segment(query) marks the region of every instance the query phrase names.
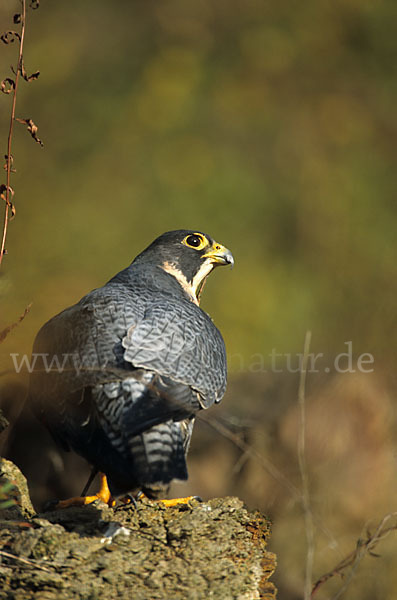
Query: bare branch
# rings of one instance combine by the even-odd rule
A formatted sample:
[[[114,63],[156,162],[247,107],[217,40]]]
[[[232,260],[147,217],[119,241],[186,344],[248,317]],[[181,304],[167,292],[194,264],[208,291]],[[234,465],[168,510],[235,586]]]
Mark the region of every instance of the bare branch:
[[[11,38],[7,35],[11,32],[7,32],[0,37],[4,43],[13,42],[15,38],[19,39],[19,49],[18,64],[13,91],[13,96],[10,121],[7,150],[7,178],[5,194],[5,208],[3,228],[3,232],[0,250],[0,265],[1,265],[5,250],[5,245],[9,219],[9,211],[11,206],[10,197],[11,155],[13,130],[15,115],[16,103],[19,78],[23,56],[23,48],[25,32],[26,12],[26,0],[21,0],[22,8],[22,13],[20,14],[21,34],[17,34]]]
[[[313,586],[310,598],[314,598],[314,596],[321,586],[337,574],[342,577],[346,575],[346,569],[351,568],[341,589],[333,596],[332,600],[337,600],[345,592],[353,577],[360,563],[366,554],[374,557],[378,557],[374,552],[375,547],[392,532],[397,532],[397,522],[390,526],[387,525],[391,519],[397,519],[397,512],[393,512],[385,515],[376,528],[374,534],[367,533],[366,539],[358,539],[355,550],[350,553],[331,570],[319,578]]]
[[[32,119],[16,119],[15,115],[18,86],[21,76],[25,81],[30,82],[38,78],[39,70],[28,76],[25,68],[23,58],[23,51],[25,35],[26,19],[26,0],[21,0],[21,12],[13,15],[13,21],[15,25],[20,24],[20,32],[13,30],[9,30],[3,33],[0,37],[1,41],[6,44],[14,43],[16,40],[19,44],[19,50],[17,68],[12,68],[15,78],[6,78],[1,82],[0,86],[3,93],[12,95],[12,101],[6,157],[6,185],[1,185],[1,197],[5,202],[5,207],[3,225],[3,231],[1,239],[0,252],[0,266],[2,263],[3,257],[6,253],[5,246],[9,221],[15,216],[15,207],[11,200],[13,193],[10,183],[11,173],[16,171],[12,168],[12,155],[11,151],[13,135],[14,121],[17,120],[27,125],[27,129],[35,141],[43,147],[43,143],[37,135],[38,129]],[[39,0],[30,0],[29,5],[33,10],[39,7]]]

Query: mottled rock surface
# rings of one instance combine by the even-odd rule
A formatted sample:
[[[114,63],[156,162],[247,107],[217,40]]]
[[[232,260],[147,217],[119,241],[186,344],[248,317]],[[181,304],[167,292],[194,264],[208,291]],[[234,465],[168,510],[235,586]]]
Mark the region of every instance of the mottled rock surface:
[[[22,493],[19,502],[26,508],[16,507],[2,511],[0,537],[0,600],[91,600],[107,598],[148,600],[167,599],[269,600],[275,598],[276,591],[269,579],[275,568],[275,556],[265,549],[269,533],[269,522],[261,514],[248,512],[238,498],[221,498],[202,503],[194,501],[189,505],[170,509],[149,501],[140,501],[136,507],[125,505],[113,510],[101,503],[79,508],[72,508],[35,515],[28,509],[30,502]]]
[[[14,504],[6,510],[0,510],[0,518],[5,519],[9,519],[21,517],[28,517],[35,514],[30,498],[26,479],[19,469],[10,461],[0,457],[0,490],[4,485],[7,492],[7,498],[14,500]],[[0,500],[0,508],[2,506]]]

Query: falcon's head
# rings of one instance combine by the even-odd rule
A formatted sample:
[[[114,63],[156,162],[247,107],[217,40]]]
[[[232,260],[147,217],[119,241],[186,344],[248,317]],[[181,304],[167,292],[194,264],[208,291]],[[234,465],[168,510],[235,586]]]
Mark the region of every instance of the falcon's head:
[[[144,263],[150,261],[150,265],[156,265],[174,277],[193,300],[198,304],[205,280],[214,267],[221,265],[234,265],[233,254],[226,248],[214,240],[209,235],[199,231],[189,230],[175,230],[163,234],[159,237],[135,259],[134,263]]]

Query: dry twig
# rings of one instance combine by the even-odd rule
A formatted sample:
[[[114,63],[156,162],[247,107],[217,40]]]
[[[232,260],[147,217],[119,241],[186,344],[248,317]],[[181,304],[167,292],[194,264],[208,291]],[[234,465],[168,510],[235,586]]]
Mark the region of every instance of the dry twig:
[[[308,474],[305,455],[306,414],[305,411],[305,391],[308,359],[311,337],[311,332],[307,331],[305,336],[304,349],[301,366],[298,396],[298,400],[300,411],[300,423],[298,441],[298,459],[302,485],[302,503],[304,514],[307,547],[304,592],[304,600],[310,600],[312,581],[312,577],[314,554],[314,533],[313,516],[310,503],[310,498],[308,480]]]
[[[17,321],[9,325],[4,329],[0,332],[0,343],[3,342],[12,329],[13,329],[18,326],[18,325],[26,316],[29,312],[32,305],[32,303],[30,303],[25,309],[23,313],[20,316]]]
[[[288,491],[295,500],[303,505],[303,499],[301,491],[269,460],[263,456],[252,446],[246,443],[240,436],[229,429],[218,420],[206,415],[204,412],[196,417],[204,422],[220,434],[226,439],[230,440],[235,446],[242,450],[242,455],[237,464],[242,460],[246,461],[249,457],[254,460],[282,486],[288,490]],[[337,544],[336,540],[329,529],[325,527],[318,517],[312,514],[313,521],[318,529],[323,532],[333,545]],[[236,472],[236,464],[233,471]]]
[[[29,560],[28,559],[17,556],[2,550],[0,550],[0,555],[23,563],[33,567],[47,572],[51,572],[49,569],[38,564],[37,561]]]
[[[301,494],[298,488],[295,487],[281,471],[254,448],[242,440],[240,436],[234,433],[226,427],[219,421],[204,414],[200,414],[198,418],[203,421],[243,451],[245,459],[248,457],[255,459],[262,467],[266,471],[276,480],[287,489],[290,493],[297,501],[301,502]]]
[[[346,569],[351,568],[341,589],[333,596],[332,600],[337,600],[345,592],[353,577],[360,563],[366,554],[376,557],[379,557],[374,551],[378,543],[384,539],[392,532],[397,530],[397,522],[389,527],[387,525],[391,519],[397,519],[397,512],[393,512],[385,515],[376,528],[374,534],[367,533],[366,539],[360,538],[357,542],[355,550],[350,553],[331,570],[319,578],[313,586],[310,598],[313,598],[319,588],[335,575],[345,576]]]

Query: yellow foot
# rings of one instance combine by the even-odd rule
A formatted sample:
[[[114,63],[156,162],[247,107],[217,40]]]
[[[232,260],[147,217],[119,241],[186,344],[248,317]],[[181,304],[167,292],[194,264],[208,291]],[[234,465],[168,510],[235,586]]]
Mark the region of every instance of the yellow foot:
[[[170,499],[161,499],[157,501],[161,503],[161,504],[167,507],[172,507],[180,505],[187,505],[190,501],[195,500],[200,502],[203,500],[198,496],[187,496],[189,497]]]
[[[94,495],[90,496],[80,496],[57,502],[54,508],[57,509],[61,509],[76,506],[82,506],[90,504],[94,502],[98,499],[112,507],[116,504],[112,497],[109,490],[106,477],[103,473],[100,474],[101,482],[100,489],[98,493]]]
[[[198,496],[189,496],[187,497],[171,499],[159,499],[153,501],[161,504],[166,507],[172,507],[180,505],[187,505],[190,501],[195,500],[200,502],[203,500]],[[141,491],[137,496],[137,500],[145,499],[148,500],[147,496]]]

